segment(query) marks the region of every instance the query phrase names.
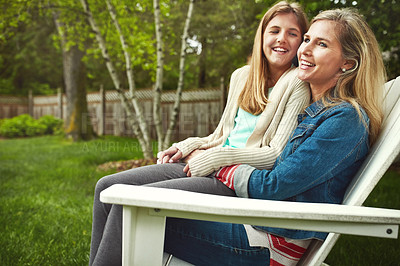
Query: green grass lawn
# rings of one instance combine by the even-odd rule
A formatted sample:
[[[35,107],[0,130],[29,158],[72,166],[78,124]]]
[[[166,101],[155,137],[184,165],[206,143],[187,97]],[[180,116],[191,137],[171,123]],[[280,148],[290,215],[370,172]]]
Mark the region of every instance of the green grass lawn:
[[[108,173],[95,171],[99,164],[109,161],[139,158],[140,154],[137,142],[128,138],[108,137],[88,142],[73,143],[58,137],[47,136],[27,139],[0,140],[0,248],[0,265],[88,265],[91,228],[91,213],[94,187],[98,179]]]
[[[88,142],[75,143],[53,136],[35,138],[0,140],[0,253],[0,265],[88,265],[91,224],[91,212],[94,187],[97,180],[108,173],[96,171],[96,167],[104,162],[140,158],[138,143],[133,139],[109,136]],[[400,241],[374,238],[342,236],[326,262],[332,265],[400,265]],[[400,209],[400,174],[392,169],[386,175],[368,199],[365,205]]]

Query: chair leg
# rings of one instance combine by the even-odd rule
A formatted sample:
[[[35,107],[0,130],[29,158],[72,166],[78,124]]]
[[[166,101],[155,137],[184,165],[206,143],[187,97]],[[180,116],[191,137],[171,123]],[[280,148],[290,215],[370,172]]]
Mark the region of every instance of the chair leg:
[[[161,216],[149,216],[149,208],[142,208],[127,206],[123,206],[123,225],[122,254],[123,266],[142,265],[162,265],[166,217]],[[137,243],[136,245],[132,245],[132,243]]]

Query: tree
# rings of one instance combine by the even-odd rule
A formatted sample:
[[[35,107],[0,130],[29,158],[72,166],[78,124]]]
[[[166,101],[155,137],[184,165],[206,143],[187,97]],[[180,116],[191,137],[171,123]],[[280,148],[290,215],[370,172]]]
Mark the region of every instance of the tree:
[[[67,100],[66,113],[66,117],[64,121],[64,125],[66,136],[76,141],[81,140],[88,140],[93,138],[93,129],[90,123],[90,118],[88,115],[86,93],[86,75],[85,66],[82,60],[85,53],[82,47],[85,40],[77,38],[76,32],[81,31],[85,28],[84,25],[79,25],[79,22],[82,21],[82,15],[73,11],[75,6],[71,5],[70,8],[61,10],[50,6],[49,7],[53,15],[54,20],[60,40],[63,59],[64,86]],[[61,2],[55,2],[59,5]]]
[[[129,97],[126,95],[117,71],[108,51],[106,41],[103,36],[100,29],[97,24],[87,0],[80,0],[84,11],[87,15],[87,18],[94,33],[103,57],[106,63],[107,68],[126,112],[128,120],[141,146],[145,160],[153,157],[152,150],[148,128],[144,118],[143,112],[139,104],[134,90],[135,88],[133,79],[133,75],[127,75],[131,78],[130,85],[130,93]],[[130,63],[130,55],[125,44],[125,39],[115,15],[111,14],[114,23],[118,31],[123,49],[124,49],[125,59]],[[109,6],[108,10],[110,13],[114,13],[111,3],[107,2]],[[131,68],[127,68],[128,73],[133,70]]]
[[[249,54],[250,56],[255,34],[259,21],[261,13],[268,8],[267,4],[254,1],[230,0],[213,1],[207,0],[196,3],[197,7],[197,14],[193,19],[190,35],[196,42],[200,43],[193,52],[190,57],[191,61],[189,71],[193,76],[194,87],[205,87],[218,86],[222,77],[228,82],[232,72],[237,68],[246,64]]]
[[[73,33],[79,26],[80,14],[75,12],[74,8],[73,1],[57,1],[47,2],[47,5],[42,5],[41,1],[33,0],[29,1],[13,1],[7,5],[7,18],[6,22],[2,24],[3,39],[9,37],[15,36],[20,33],[17,30],[37,24],[42,25],[43,21],[46,22],[46,28],[52,30],[57,29],[62,50],[63,74],[64,85],[67,97],[67,115],[65,121],[65,129],[67,136],[75,140],[84,139],[91,139],[93,132],[89,119],[87,109],[84,65],[81,60],[84,54],[83,49],[78,46],[83,44],[74,37],[79,35]],[[47,61],[39,58],[30,64],[32,64],[30,68],[15,77],[16,81],[20,83],[16,87],[33,86],[29,83],[37,84],[37,73],[41,70],[39,65]],[[31,48],[27,54],[29,56],[36,53],[42,49],[41,44],[45,43],[41,38],[36,45]],[[46,73],[49,76],[57,76],[57,64],[50,64]],[[49,30],[47,32],[47,42],[51,42]],[[53,17],[55,23],[50,26],[46,21],[53,21]],[[23,58],[25,66],[30,61],[26,58]],[[35,78],[33,82],[30,78],[30,71]],[[60,78],[57,78],[54,84],[58,84]],[[37,38],[35,34],[31,34],[33,39]],[[23,32],[29,36],[30,32]],[[50,62],[55,62],[53,58]]]
[[[160,22],[160,11],[159,0],[154,0],[154,9],[155,25],[157,45],[157,67],[156,82],[154,86],[154,98],[153,111],[158,140],[158,150],[163,150],[169,147],[172,134],[176,124],[180,108],[180,104],[184,82],[185,66],[185,62],[187,51],[187,44],[189,36],[189,28],[192,17],[194,4],[194,0],[190,0],[181,39],[181,44],[179,66],[179,77],[176,92],[175,102],[171,111],[170,119],[166,134],[164,138],[161,122],[161,103],[160,103],[163,79],[164,57],[163,52],[161,23]]]
[[[114,62],[109,53],[107,43],[95,18],[91,8],[94,4],[89,4],[88,0],[81,0],[82,6],[94,33],[103,57],[105,61],[110,75],[126,112],[132,128],[141,146],[145,159],[153,158],[153,152],[150,137],[148,124],[144,116],[142,108],[137,99],[131,58],[133,57],[126,40],[125,34],[120,24],[114,4],[110,1],[106,0],[107,9],[117,33],[120,41],[120,45],[123,51],[125,63],[126,75],[129,86],[129,96],[126,95],[120,78]],[[155,125],[159,142],[159,149],[166,147],[169,143],[171,132],[167,132],[165,141],[163,138],[163,134],[161,126],[160,104],[163,76],[163,67],[162,34],[160,20],[160,9],[159,2],[156,0],[154,2],[155,25],[157,38],[157,55],[156,82],[154,88],[154,101],[153,110]],[[182,69],[181,73],[182,77],[180,86],[178,86],[178,97],[173,110],[174,119],[176,120],[179,103],[183,82],[183,75],[184,71]],[[190,1],[188,16],[185,29],[187,33],[183,35],[185,42],[181,45],[186,46],[186,38],[192,12],[194,1]],[[133,36],[143,34],[143,29],[141,28],[141,32],[137,30],[131,31]],[[144,1],[138,7],[143,8],[149,3]],[[184,64],[185,51],[181,56],[181,62]],[[175,123],[171,122],[169,127],[174,127]]]
[[[49,37],[54,31],[54,24],[49,20],[40,14],[40,9],[34,1],[7,1],[7,3],[0,3],[2,23],[0,23],[0,94],[27,95],[30,89],[34,94],[52,94],[59,85],[60,80],[62,80],[62,64],[60,59],[61,53],[53,46],[53,40]]]
[[[386,0],[380,1],[357,1],[355,6],[353,5],[354,1],[350,1],[346,1],[347,6],[350,6],[350,2],[353,7],[356,7],[365,18],[372,29],[380,45],[381,50],[383,51],[384,59],[388,74],[388,78],[392,79],[400,75],[400,20],[399,16],[400,12],[400,4],[398,0],[394,0],[390,1]]]
[[[156,130],[158,142],[158,147],[159,151],[163,150],[163,135],[161,115],[161,96],[163,79],[164,61],[163,48],[162,31],[160,17],[161,10],[160,9],[160,0],[153,0],[154,17],[155,25],[156,45],[157,61],[156,74],[156,78],[154,86],[153,107],[153,115],[154,123]]]

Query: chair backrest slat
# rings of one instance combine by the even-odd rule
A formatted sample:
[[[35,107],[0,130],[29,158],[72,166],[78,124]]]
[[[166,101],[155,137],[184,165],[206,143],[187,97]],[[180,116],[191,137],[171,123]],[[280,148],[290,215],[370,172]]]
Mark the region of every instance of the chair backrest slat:
[[[379,137],[374,145],[371,149],[368,156],[348,188],[344,198],[343,204],[348,205],[354,205],[358,206],[362,205],[375,186],[395,159],[398,154],[400,147],[400,139],[398,133],[398,122],[400,115],[399,95],[400,93],[400,77],[389,83],[391,85],[387,87],[387,93],[385,99],[385,119]]]
[[[384,101],[384,111],[385,117],[388,117],[395,104],[398,100],[400,96],[400,89],[398,83],[400,79],[400,77],[397,77],[397,79],[394,79],[390,81],[385,84],[386,93]],[[396,87],[395,82],[396,84],[397,82],[397,90]]]

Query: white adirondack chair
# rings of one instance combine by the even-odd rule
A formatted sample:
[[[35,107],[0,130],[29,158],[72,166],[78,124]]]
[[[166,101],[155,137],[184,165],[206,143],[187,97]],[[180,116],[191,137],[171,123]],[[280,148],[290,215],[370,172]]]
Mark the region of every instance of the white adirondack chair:
[[[100,198],[102,202],[123,205],[123,265],[162,265],[163,259],[164,234],[166,217],[173,217],[267,226],[284,228],[309,230],[326,232],[330,233],[324,242],[314,240],[299,264],[304,265],[321,265],[334,245],[340,234],[345,234],[391,238],[397,238],[400,221],[400,210],[395,210],[365,207],[361,206],[375,186],[399,153],[400,149],[400,76],[396,79],[386,83],[387,95],[385,99],[385,120],[381,134],[361,168],[347,190],[343,205],[273,201],[218,196],[175,190],[127,185],[114,185],[102,192]],[[173,257],[174,265],[190,265]],[[167,258],[164,253],[164,263]]]

